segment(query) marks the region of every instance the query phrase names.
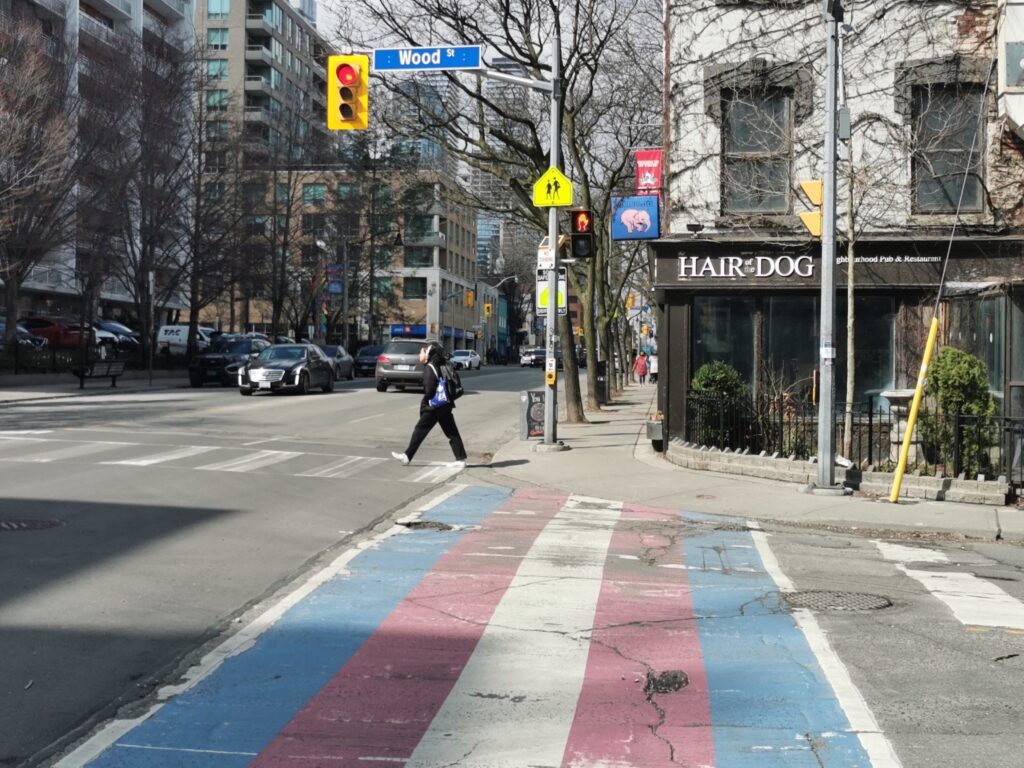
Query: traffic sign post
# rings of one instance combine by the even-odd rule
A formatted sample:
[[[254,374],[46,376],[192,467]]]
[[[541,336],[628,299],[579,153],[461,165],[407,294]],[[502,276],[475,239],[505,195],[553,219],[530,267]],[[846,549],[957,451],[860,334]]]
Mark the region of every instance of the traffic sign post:
[[[473,70],[482,68],[482,46],[433,46],[435,47],[376,49],[373,53],[373,67],[375,71],[413,71],[436,70]]]

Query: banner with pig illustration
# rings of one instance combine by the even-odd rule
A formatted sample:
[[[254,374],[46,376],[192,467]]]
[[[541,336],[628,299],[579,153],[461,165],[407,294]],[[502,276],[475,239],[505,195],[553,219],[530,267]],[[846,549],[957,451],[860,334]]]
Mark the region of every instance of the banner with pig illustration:
[[[656,195],[638,195],[631,197],[612,197],[612,216],[611,237],[613,241],[622,240],[639,240],[656,239],[660,237],[659,200]]]

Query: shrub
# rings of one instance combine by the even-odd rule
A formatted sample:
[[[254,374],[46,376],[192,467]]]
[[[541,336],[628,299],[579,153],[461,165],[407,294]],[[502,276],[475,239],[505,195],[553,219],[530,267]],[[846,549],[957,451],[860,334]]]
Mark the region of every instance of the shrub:
[[[695,394],[718,401],[723,404],[736,404],[747,394],[747,387],[739,373],[733,367],[722,361],[714,361],[702,365],[696,372],[691,383],[691,388]]]
[[[728,364],[720,361],[714,361],[701,366],[695,374],[691,383],[691,390],[693,394],[691,417],[694,429],[692,433],[699,444],[738,448],[749,431],[749,416],[744,409],[747,388],[740,374]]]

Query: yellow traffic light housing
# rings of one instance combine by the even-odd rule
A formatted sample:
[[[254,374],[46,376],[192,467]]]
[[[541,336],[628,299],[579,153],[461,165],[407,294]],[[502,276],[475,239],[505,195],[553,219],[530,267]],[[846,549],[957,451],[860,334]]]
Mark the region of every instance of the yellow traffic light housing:
[[[821,208],[823,201],[823,181],[819,179],[800,182],[800,186],[810,203],[818,209],[799,213],[801,220],[812,236],[821,237],[823,226],[823,216]]]
[[[465,293],[465,306],[472,309],[475,305],[475,291],[471,290],[467,290]]]
[[[369,57],[365,55],[335,55],[328,57],[327,80],[327,127],[331,130],[363,130],[368,128],[368,95]]]
[[[489,319],[492,315],[492,303],[484,303],[484,317]]]

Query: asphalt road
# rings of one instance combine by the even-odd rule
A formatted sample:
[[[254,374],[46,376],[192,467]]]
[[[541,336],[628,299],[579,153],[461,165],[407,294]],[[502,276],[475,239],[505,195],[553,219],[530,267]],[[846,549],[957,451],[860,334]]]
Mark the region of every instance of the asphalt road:
[[[401,507],[454,476],[451,452],[439,428],[428,437],[412,467],[400,467],[389,454],[404,448],[416,418],[421,392],[376,392],[371,378],[340,383],[333,394],[240,396],[234,388],[181,389],[19,403],[0,407],[0,520],[54,521],[53,529],[5,532],[0,545],[0,765],[32,764],[124,706],[140,699],[190,661],[236,619],[335,550],[363,538]],[[516,433],[520,390],[540,385],[541,371],[509,367],[462,372],[467,392],[455,411],[473,465],[486,464],[497,447]]]

